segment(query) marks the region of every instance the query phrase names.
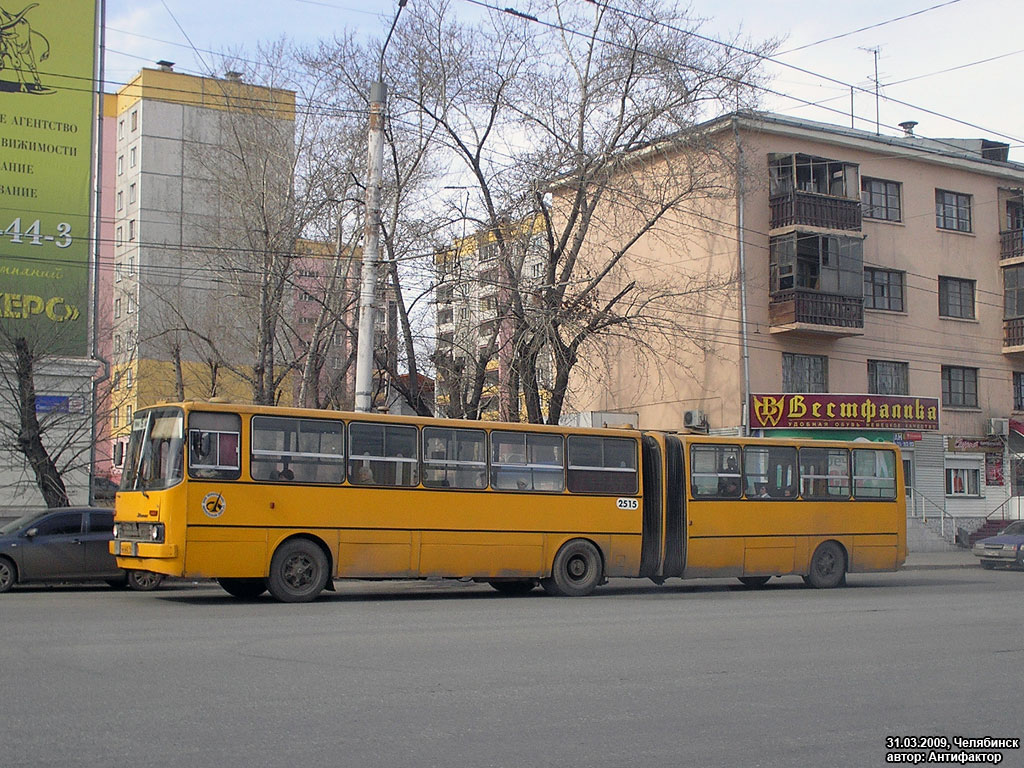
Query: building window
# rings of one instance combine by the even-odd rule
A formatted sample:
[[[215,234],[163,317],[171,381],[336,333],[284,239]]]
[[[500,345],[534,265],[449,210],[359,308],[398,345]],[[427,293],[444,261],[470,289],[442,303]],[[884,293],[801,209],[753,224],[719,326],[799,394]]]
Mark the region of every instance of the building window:
[[[128,260],[128,269],[127,271],[129,276],[135,276],[135,264],[134,257],[130,257]]]
[[[134,204],[137,199],[137,185],[133,182],[129,187],[129,191],[128,200],[129,204]]]
[[[130,112],[130,131],[136,131],[138,127],[138,111],[137,109]]]
[[[978,403],[977,382],[977,369],[955,366],[942,366],[942,406],[977,408]]]
[[[901,221],[901,203],[900,198],[901,184],[897,182],[864,177],[862,181],[861,199],[862,203],[862,215],[866,218],[877,219],[889,221]]]
[[[974,281],[940,276],[939,281],[939,316],[944,317],[970,319],[975,319]]]
[[[864,286],[865,308],[871,309],[903,312],[904,308],[904,291],[905,273],[898,271],[864,268]]]
[[[119,427],[120,413],[119,409],[114,409],[112,417],[112,425],[115,429]],[[116,388],[116,380],[115,382],[115,390]]]
[[[116,208],[119,212],[123,209],[123,191],[118,191],[116,197]]]
[[[122,175],[124,167],[124,159],[123,155],[118,157],[116,162],[117,170],[117,175]]]
[[[135,311],[135,301],[133,296],[129,295],[127,301],[127,314],[133,314]]]
[[[868,372],[868,392],[872,394],[889,395],[909,395],[909,363],[901,362],[877,360],[867,360]]]
[[[980,468],[949,468],[945,469],[946,477],[946,496],[980,496]]]
[[[858,186],[857,181],[859,170],[858,165],[829,159],[801,154],[780,156],[774,155],[769,160],[770,182],[769,193],[771,197],[790,193],[795,190],[820,194],[851,198],[856,198]]]
[[[1014,372],[1013,377],[1013,389],[1014,411],[1024,411],[1024,373]]]
[[[129,167],[134,168],[137,164],[137,148],[131,147],[129,154]]]
[[[542,273],[543,265],[540,263],[535,263],[531,265],[531,276],[536,279],[542,278]]]
[[[828,358],[824,356],[783,353],[783,391],[787,393],[823,393],[828,392]]]
[[[121,299],[117,298],[114,302],[114,318],[120,318],[121,314]]]
[[[1024,230],[1024,201],[1018,200],[1009,200],[1006,205],[1006,226],[1007,230],[1016,231]]]
[[[124,373],[124,385],[126,389],[131,389],[133,384],[132,369],[127,369]]]
[[[1024,317],[1024,264],[1003,269],[1004,285],[1004,319],[1011,319]]]
[[[132,421],[133,413],[133,409],[131,405],[127,405],[126,408],[126,425],[131,425]]]
[[[118,124],[118,138],[123,140],[124,136],[125,123],[124,119],[121,119]]]
[[[120,335],[114,335],[114,352],[119,354],[122,350],[122,340]]]
[[[136,237],[136,220],[129,220],[129,241],[134,241]]]
[[[963,232],[971,232],[971,196],[964,194],[937,189],[935,194],[936,208],[936,224],[938,228]]]
[[[770,269],[771,289],[772,293],[797,289],[801,289],[848,296],[861,296],[863,268],[863,240],[856,238],[823,235],[793,234],[770,238]]]

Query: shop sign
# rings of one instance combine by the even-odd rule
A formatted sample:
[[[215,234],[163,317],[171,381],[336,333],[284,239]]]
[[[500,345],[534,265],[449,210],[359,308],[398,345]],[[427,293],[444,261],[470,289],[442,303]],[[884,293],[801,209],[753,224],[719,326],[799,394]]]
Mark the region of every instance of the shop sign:
[[[939,407],[937,398],[905,396],[826,394],[751,394],[750,423],[752,428],[869,429],[919,430],[935,431],[939,429]]]
[[[946,449],[948,452],[967,453],[990,453],[995,452],[1001,454],[1004,449],[1004,445],[1001,439],[992,437],[982,438],[948,437],[946,438],[947,445]]]

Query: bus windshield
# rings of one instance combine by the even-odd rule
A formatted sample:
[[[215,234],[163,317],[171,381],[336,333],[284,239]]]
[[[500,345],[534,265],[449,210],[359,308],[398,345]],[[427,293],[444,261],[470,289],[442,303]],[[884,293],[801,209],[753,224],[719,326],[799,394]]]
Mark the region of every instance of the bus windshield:
[[[125,461],[120,491],[140,490],[158,490],[171,487],[182,480],[183,454],[183,411],[178,408],[154,408],[137,414],[132,423],[132,430]]]

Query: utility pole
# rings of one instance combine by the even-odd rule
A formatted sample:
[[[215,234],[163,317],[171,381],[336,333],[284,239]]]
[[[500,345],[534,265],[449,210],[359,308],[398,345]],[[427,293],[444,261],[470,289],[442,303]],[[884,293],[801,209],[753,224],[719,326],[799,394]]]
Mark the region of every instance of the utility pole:
[[[383,78],[384,55],[402,9],[408,0],[399,0],[399,6],[390,30],[381,51],[378,76],[378,81],[371,83],[369,113],[368,155],[363,252],[362,262],[357,345],[355,387],[355,410],[359,412],[370,412],[372,402],[375,312],[379,257],[381,180],[382,176],[384,132],[384,113],[387,91]]]
[[[373,369],[374,328],[379,256],[381,182],[382,175],[384,132],[384,111],[387,89],[382,81],[371,83],[369,120],[368,159],[365,212],[357,345],[355,392],[355,411],[369,412],[371,408]]]

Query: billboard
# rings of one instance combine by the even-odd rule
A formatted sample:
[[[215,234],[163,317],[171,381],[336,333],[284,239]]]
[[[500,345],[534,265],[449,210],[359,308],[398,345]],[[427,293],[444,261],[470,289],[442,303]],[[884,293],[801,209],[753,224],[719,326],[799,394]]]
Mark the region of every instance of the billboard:
[[[91,179],[95,100],[96,0],[38,0],[28,3],[0,0],[0,325],[7,336],[30,339],[38,354],[89,355],[88,331]]]

